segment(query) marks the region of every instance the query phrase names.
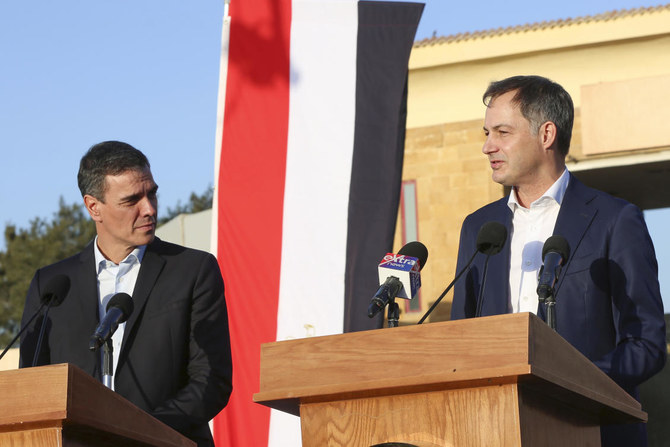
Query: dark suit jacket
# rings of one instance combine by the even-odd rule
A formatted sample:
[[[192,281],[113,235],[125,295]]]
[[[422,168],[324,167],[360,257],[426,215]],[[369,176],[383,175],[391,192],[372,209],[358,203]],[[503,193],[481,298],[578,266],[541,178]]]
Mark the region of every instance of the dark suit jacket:
[[[553,233],[565,237],[569,244],[571,253],[559,276],[555,289],[556,331],[632,395],[638,397],[637,386],[663,368],[666,359],[665,327],[655,254],[641,211],[630,203],[585,186],[571,175]],[[510,240],[509,236],[502,252],[491,257],[489,262],[481,315],[503,314],[511,311],[509,292]],[[511,235],[512,215],[506,197],[480,209],[466,218],[462,226],[457,271],[461,270],[476,250],[476,237],[481,226],[490,220],[503,223]],[[474,317],[486,255],[478,255],[466,277],[456,285],[452,307],[452,319]],[[644,428],[641,424],[608,428],[602,431],[603,445],[637,446],[646,444]],[[545,318],[545,306],[539,305],[538,316]]]
[[[227,316],[222,279],[216,259],[211,254],[160,241],[157,237],[146,249],[133,293],[134,311],[126,323],[122,345],[114,378],[116,391],[141,408],[202,445],[213,445],[208,423],[226,404],[232,389],[232,367]],[[65,363],[75,364],[94,377],[101,379],[100,353],[89,351],[88,342],[98,323],[98,296],[93,241],[79,254],[37,271],[30,286],[24,311],[24,323],[38,307],[42,288],[56,274],[67,274],[71,281],[70,291],[62,304],[49,310],[46,332],[39,358],[38,365]],[[21,366],[29,366],[32,361],[41,323],[39,319],[21,340]]]

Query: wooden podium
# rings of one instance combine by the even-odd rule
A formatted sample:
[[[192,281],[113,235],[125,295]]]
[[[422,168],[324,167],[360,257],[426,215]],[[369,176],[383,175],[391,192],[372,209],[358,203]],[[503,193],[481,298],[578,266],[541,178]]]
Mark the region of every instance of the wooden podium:
[[[194,447],[195,443],[154,418],[73,365],[61,364],[0,372],[0,445],[21,447],[36,446],[82,447],[89,446],[131,446]]]
[[[600,446],[599,425],[647,421],[640,404],[534,314],[522,313],[294,340],[264,344],[261,349],[260,392],[254,395],[254,401],[301,417],[303,447],[328,446],[367,447],[380,445],[393,446],[561,446]]]

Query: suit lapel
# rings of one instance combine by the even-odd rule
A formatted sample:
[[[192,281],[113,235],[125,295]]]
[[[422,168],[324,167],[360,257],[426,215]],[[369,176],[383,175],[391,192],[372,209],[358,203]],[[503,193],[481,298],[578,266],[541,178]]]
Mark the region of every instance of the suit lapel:
[[[165,260],[156,252],[156,247],[160,242],[156,239],[154,242],[147,246],[141,265],[137,280],[132,294],[134,309],[125,326],[121,352],[119,358],[119,364],[124,353],[127,339],[132,332],[140,317],[147,302],[149,296],[165,264]]]
[[[72,294],[73,298],[77,298],[80,314],[80,321],[72,325],[72,331],[81,330],[76,338],[87,341],[94,332],[99,320],[99,299],[97,281],[97,267],[95,264],[94,248],[95,240],[85,247],[85,248],[79,255],[77,268],[71,274],[71,280],[77,285],[78,289],[76,294]],[[97,356],[93,355],[87,361],[87,365],[81,364],[79,366],[91,375],[101,380],[101,371]]]
[[[483,308],[482,315],[491,315],[504,314],[509,312],[509,304],[510,300],[509,293],[510,251],[510,246],[512,226],[512,214],[507,204],[509,198],[505,197],[499,201],[494,213],[492,220],[502,223],[507,228],[507,239],[501,253],[490,256],[485,288],[486,286],[485,296],[490,297],[482,304]]]
[[[567,262],[562,269],[555,290],[556,295],[557,295],[573,257],[597,213],[598,210],[594,202],[596,195],[595,191],[585,186],[571,174],[570,181],[561,206],[553,234],[563,236],[568,242],[570,249],[570,254]]]
[[[79,294],[79,304],[81,308],[81,312],[88,322],[93,315],[96,325],[99,320],[98,303],[97,270],[97,266],[95,265],[94,246],[95,241],[93,241],[79,254],[79,268],[74,274],[76,283],[80,284],[81,290]]]

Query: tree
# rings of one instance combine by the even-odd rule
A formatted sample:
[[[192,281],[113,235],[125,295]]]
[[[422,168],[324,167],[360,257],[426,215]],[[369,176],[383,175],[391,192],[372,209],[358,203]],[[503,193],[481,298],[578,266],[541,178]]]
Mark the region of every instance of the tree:
[[[210,185],[200,196],[194,192],[191,193],[188,203],[184,205],[182,205],[180,200],[174,209],[169,207],[167,209],[167,214],[163,217],[159,217],[159,224],[163,224],[172,219],[180,214],[192,214],[212,208],[213,196],[213,187]]]
[[[19,330],[24,301],[31,280],[36,270],[41,267],[73,255],[82,249],[95,235],[95,227],[81,204],[66,205],[62,197],[59,202],[59,208],[50,221],[37,217],[30,222],[28,229],[18,229],[13,225],[7,226],[4,232],[6,251],[0,253],[0,346],[5,346]]]

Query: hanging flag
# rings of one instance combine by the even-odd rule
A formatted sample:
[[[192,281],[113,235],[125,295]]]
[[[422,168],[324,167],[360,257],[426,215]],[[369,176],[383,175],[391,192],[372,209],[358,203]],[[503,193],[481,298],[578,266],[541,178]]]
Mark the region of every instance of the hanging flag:
[[[229,39],[224,26],[224,47],[219,105],[220,130],[217,134],[217,181],[214,208],[216,251],[225,281],[233,354],[233,393],[229,404],[213,423],[217,447],[300,446],[299,418],[273,411],[252,402],[252,395],[259,390],[260,344],[272,341],[376,328],[381,326],[381,319],[369,320],[366,309],[377,286],[377,264],[383,255],[391,251],[399,200],[405,129],[408,60],[423,4],[342,0],[232,0]]]

